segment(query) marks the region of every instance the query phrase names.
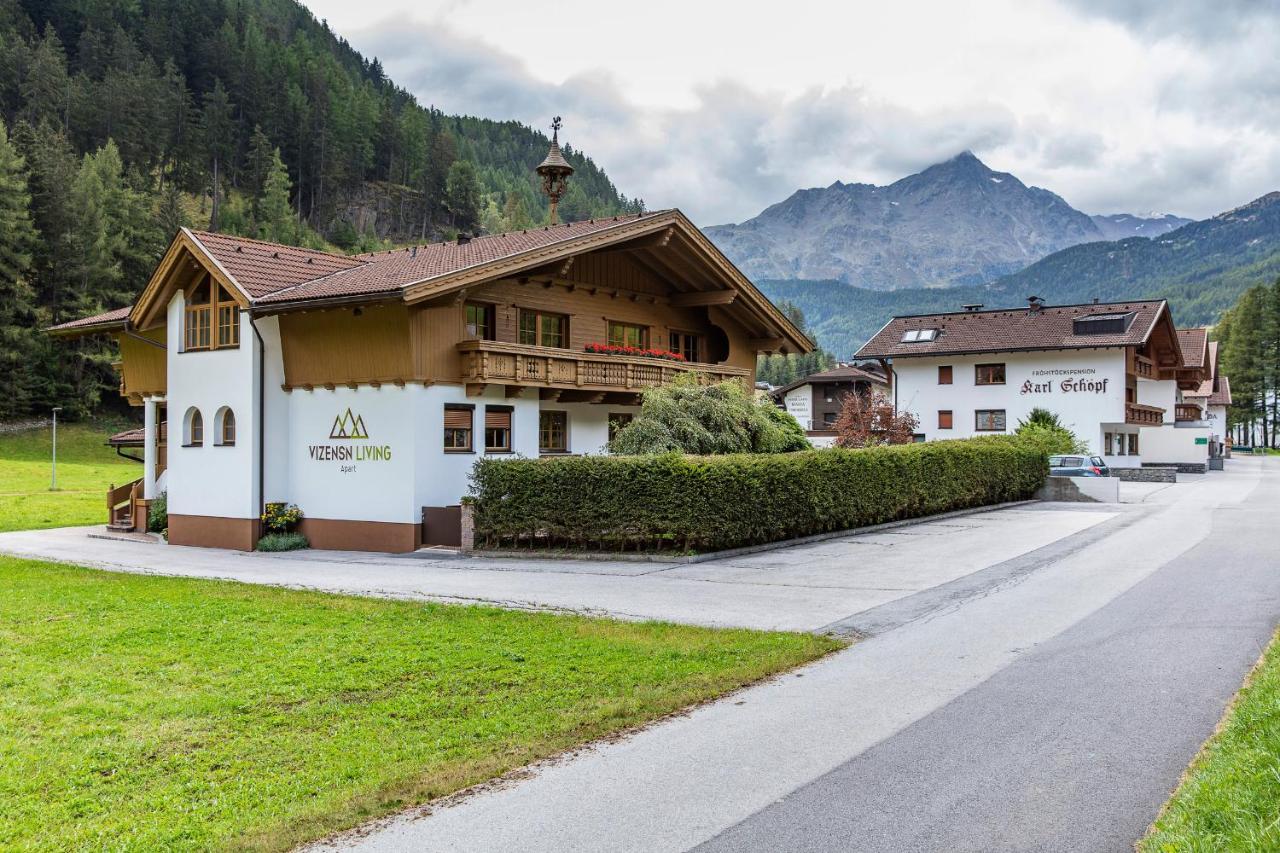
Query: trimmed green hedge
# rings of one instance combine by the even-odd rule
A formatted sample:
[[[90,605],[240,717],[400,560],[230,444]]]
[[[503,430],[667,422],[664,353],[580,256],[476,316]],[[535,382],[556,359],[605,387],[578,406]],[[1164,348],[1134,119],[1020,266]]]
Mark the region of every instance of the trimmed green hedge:
[[[650,456],[597,456],[530,459],[482,459],[473,467],[473,489],[476,548],[517,547],[588,549],[607,551],[661,550],[708,551],[776,541],[1031,497],[1047,475],[1047,457],[1041,448],[1010,436],[852,450],[828,449],[793,453],[696,457],[673,454]]]

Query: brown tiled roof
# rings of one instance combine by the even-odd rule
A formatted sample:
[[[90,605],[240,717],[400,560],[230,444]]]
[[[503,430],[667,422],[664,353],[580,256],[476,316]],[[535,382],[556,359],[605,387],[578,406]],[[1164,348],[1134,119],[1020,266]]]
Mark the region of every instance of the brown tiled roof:
[[[219,233],[192,231],[192,235],[244,291],[251,300],[257,300],[271,293],[344,270],[365,265],[366,262],[354,257],[256,240]]]
[[[1184,367],[1197,369],[1205,366],[1207,344],[1208,328],[1201,328],[1177,329],[1178,342],[1182,353]]]
[[[144,428],[135,428],[112,435],[107,441],[108,445],[117,447],[128,446],[144,446],[145,442],[145,432]]]
[[[1228,376],[1223,375],[1218,377],[1215,388],[1209,398],[1208,405],[1213,406],[1223,406],[1232,404],[1232,398]]]
[[[668,211],[656,211],[647,213],[561,224],[473,238],[463,244],[454,241],[355,256],[358,266],[288,288],[277,290],[255,301],[264,304],[368,295],[395,292],[407,286],[580,237],[662,215]]]
[[[131,306],[113,310],[89,317],[81,318],[53,326],[47,331],[56,332],[66,332],[87,330],[100,327],[123,326],[131,310]]]
[[[782,395],[803,385],[826,382],[846,382],[860,380],[882,385],[888,384],[886,378],[882,373],[854,365],[849,365],[809,375],[798,379],[786,385],[773,390],[772,395]]]
[[[855,354],[855,358],[898,358],[990,352],[1113,347],[1141,344],[1145,341],[1165,307],[1164,300],[1060,306],[1045,306],[1037,311],[1019,308],[894,317]],[[1099,314],[1129,314],[1135,315],[1124,333],[1075,335],[1073,321],[1080,317]],[[938,329],[937,337],[931,341],[904,343],[903,333],[916,329]]]

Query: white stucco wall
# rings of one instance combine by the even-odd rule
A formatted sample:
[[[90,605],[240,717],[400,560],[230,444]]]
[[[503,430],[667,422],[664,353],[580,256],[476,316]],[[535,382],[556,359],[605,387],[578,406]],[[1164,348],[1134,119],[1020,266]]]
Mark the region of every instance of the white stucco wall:
[[[1209,455],[1209,443],[1212,439],[1213,431],[1209,428],[1197,427],[1176,427],[1167,425],[1159,428],[1144,428],[1140,436],[1142,457],[1147,464],[1172,463],[1205,463]],[[1197,439],[1205,440],[1205,444],[1196,444]]]
[[[898,379],[897,408],[915,413],[919,419],[919,431],[929,440],[992,434],[975,430],[976,410],[1005,409],[1007,431],[1011,433],[1032,408],[1041,407],[1057,414],[1062,422],[1090,445],[1091,452],[1101,453],[1103,432],[1136,431],[1136,427],[1125,427],[1125,357],[1122,349],[1105,349],[896,359],[893,365]],[[1002,385],[976,385],[975,365],[1003,362],[1006,366],[1006,382]],[[953,429],[938,429],[938,411],[953,411]],[[938,384],[938,366],[952,366],[952,385]]]
[[[253,519],[258,513],[256,470],[255,418],[257,375],[253,333],[245,313],[240,315],[240,347],[208,351],[183,352],[184,298],[180,291],[171,299],[167,313],[168,429],[168,470],[167,475],[168,509],[171,514]],[[234,412],[236,421],[236,445],[219,446],[216,414],[225,405]],[[185,427],[187,411],[194,406],[201,412],[204,424],[204,443],[198,447],[186,447]]]
[[[1160,407],[1166,411],[1166,420],[1172,421],[1175,414],[1175,404],[1179,401],[1179,396],[1176,381],[1172,380],[1150,380],[1138,378],[1137,387],[1137,403]]]

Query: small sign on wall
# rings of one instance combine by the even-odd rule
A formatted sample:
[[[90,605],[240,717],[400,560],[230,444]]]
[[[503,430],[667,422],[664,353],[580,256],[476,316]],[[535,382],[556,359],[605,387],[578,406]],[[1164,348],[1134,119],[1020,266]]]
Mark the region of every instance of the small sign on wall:
[[[1196,445],[1208,445],[1208,437],[1198,437],[1194,439]]]

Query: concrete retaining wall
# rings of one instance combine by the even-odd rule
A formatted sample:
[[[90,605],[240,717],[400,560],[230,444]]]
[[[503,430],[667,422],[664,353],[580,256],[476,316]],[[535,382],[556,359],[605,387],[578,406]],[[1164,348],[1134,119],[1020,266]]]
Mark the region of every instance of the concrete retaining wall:
[[[1119,503],[1119,479],[1112,477],[1057,477],[1049,476],[1034,497],[1040,500],[1049,501]]]

